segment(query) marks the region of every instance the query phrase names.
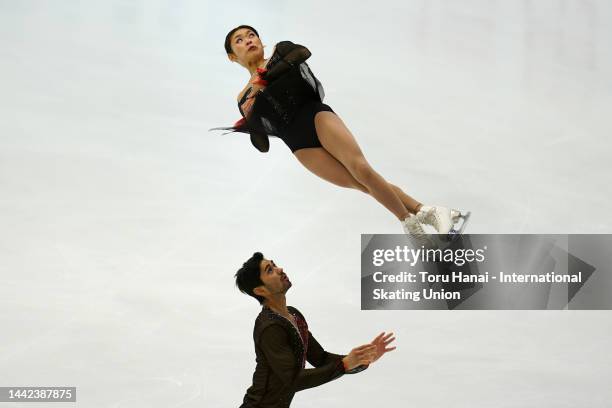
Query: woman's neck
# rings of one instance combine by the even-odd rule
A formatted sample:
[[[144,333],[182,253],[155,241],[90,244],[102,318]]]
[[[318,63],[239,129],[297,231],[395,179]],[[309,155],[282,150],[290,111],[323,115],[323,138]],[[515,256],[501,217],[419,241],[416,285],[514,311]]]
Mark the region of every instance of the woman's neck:
[[[248,68],[249,72],[251,75],[252,76],[256,74],[257,68],[262,68],[266,65],[267,61],[266,59],[262,59],[248,65],[247,70]]]

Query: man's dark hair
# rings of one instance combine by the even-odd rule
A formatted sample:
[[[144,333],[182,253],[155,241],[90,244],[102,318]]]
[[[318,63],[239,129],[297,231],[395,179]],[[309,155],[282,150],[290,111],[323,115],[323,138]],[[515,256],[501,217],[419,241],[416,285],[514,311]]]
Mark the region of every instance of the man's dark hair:
[[[260,278],[260,264],[264,257],[262,253],[259,252],[255,252],[252,257],[247,260],[239,270],[235,273],[236,285],[240,291],[257,299],[261,305],[265,299],[265,298],[254,293],[253,289],[264,284],[263,283]]]
[[[243,28],[247,28],[251,30],[259,37],[259,35],[257,31],[252,27],[248,25],[241,25],[233,29],[226,35],[225,42],[225,49],[227,54],[233,54],[233,51],[231,47],[231,38],[234,33],[238,30]]]

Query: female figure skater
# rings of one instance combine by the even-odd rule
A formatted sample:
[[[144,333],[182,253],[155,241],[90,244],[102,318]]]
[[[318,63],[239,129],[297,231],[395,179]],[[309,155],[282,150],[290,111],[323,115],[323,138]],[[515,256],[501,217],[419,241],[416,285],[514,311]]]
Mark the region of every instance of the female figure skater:
[[[249,71],[250,80],[237,97],[238,107],[243,117],[231,127],[213,128],[249,133],[252,143],[259,151],[266,152],[269,148],[268,135],[281,138],[300,162],[315,175],[341,187],[357,189],[373,197],[397,217],[402,224],[405,233],[420,243],[427,245],[433,243],[426,237],[422,224],[433,226],[438,233],[449,237],[461,232],[469,214],[462,214],[456,210],[438,206],[424,206],[395,185],[388,182],[370,166],[352,134],[332,108],[322,102],[324,95],[322,86],[304,61],[312,55],[306,47],[287,41],[278,42],[269,59],[264,59],[263,45],[256,30],[249,25],[241,25],[231,30],[225,38],[225,49],[230,61],[238,63]],[[460,230],[454,229],[454,224],[463,218]]]

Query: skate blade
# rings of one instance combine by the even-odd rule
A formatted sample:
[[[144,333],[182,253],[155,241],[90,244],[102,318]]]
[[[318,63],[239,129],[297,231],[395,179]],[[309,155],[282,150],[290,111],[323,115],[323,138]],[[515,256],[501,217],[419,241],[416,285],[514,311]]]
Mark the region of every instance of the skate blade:
[[[469,214],[472,212],[466,212],[455,209],[452,209],[450,210],[451,214],[451,221],[454,223],[456,223],[461,219],[467,216],[469,217]]]
[[[449,241],[453,241],[457,239],[460,235],[462,235],[471,214],[471,212],[469,211],[457,217],[462,219],[462,222],[459,228],[454,228],[450,230],[447,236]]]

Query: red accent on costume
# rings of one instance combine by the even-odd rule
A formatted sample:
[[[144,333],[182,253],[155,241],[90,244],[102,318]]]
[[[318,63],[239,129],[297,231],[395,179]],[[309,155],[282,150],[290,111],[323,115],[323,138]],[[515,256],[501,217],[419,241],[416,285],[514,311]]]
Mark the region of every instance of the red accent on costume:
[[[307,353],[308,351],[308,326],[305,320],[298,315],[291,313],[294,317],[299,330],[300,335],[302,339],[304,346],[304,352],[302,360],[302,367],[305,367]]]
[[[235,125],[234,123],[233,128],[240,128],[245,125],[246,121],[246,120],[243,116],[242,118],[235,122]]]
[[[268,84],[267,80],[264,79],[263,76],[267,71],[266,69],[262,68],[257,68],[257,70],[258,78],[251,82],[254,84],[255,84],[266,87]]]

